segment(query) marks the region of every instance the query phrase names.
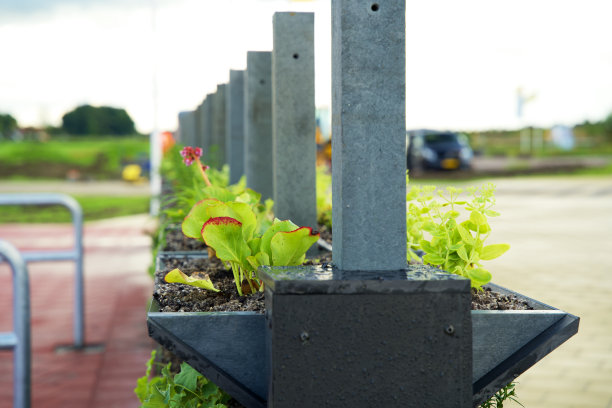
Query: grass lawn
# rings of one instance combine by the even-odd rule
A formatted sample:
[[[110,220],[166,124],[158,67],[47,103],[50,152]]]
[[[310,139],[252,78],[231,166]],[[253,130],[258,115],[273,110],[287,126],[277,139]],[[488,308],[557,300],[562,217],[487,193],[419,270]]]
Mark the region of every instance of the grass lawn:
[[[32,141],[13,142],[9,141],[0,141],[0,178],[9,179],[36,179],[65,178],[67,172],[74,169],[89,177],[106,179],[111,178],[119,178],[124,164],[132,162],[140,162],[148,159],[149,151],[149,142],[148,137],[135,135],[127,137],[55,137],[46,142]]]
[[[149,196],[143,196],[126,197],[110,196],[73,196],[79,203],[82,207],[85,221],[89,221],[128,215],[140,214],[149,212]],[[66,223],[71,222],[71,216],[69,211],[65,207],[56,205],[50,206],[0,206],[0,223]]]

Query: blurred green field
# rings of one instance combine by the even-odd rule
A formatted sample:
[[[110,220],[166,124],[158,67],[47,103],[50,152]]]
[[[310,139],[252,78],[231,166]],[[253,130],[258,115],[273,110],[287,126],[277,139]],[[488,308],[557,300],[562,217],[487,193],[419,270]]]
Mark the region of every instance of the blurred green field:
[[[149,136],[134,135],[129,137],[78,137],[56,136],[46,142],[36,141],[0,141],[0,179],[63,179],[69,176],[97,180],[120,179],[123,165],[130,163],[146,164],[148,160],[149,150]]]
[[[146,213],[149,212],[149,196],[136,196],[132,197],[120,196],[72,196],[78,201],[82,208],[85,221],[89,221],[122,216]],[[65,207],[56,205],[50,206],[0,206],[0,224],[7,223],[66,223],[71,222],[70,212]]]

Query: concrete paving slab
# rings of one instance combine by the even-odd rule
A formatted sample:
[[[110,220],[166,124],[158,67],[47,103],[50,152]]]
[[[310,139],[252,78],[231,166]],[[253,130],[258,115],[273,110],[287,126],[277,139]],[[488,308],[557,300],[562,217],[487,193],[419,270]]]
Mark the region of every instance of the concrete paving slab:
[[[550,408],[591,407],[612,407],[612,280],[608,277],[612,267],[612,257],[608,256],[612,248],[612,178],[598,177],[538,177],[489,180],[497,185],[497,209],[502,215],[491,220],[492,232],[488,243],[510,243],[511,249],[500,258],[487,262],[494,282],[581,317],[579,333],[518,378],[517,392],[519,399],[526,407]]]

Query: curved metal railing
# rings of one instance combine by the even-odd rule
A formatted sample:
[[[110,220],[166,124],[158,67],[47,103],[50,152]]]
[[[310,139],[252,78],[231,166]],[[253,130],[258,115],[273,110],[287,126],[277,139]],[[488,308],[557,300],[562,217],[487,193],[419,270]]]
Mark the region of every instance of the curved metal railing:
[[[30,298],[28,273],[25,260],[14,246],[6,241],[0,240],[0,259],[5,259],[11,266],[13,273],[12,279],[13,285],[13,331],[0,333],[0,349],[12,349],[14,353],[14,365],[13,369],[14,375],[13,387],[14,391],[13,404],[14,408],[29,408],[31,403],[31,342],[30,319]]]
[[[21,255],[26,262],[51,261],[56,261],[71,260],[75,261],[74,306],[73,327],[74,345],[77,349],[84,347],[84,306],[83,251],[83,215],[82,208],[76,200],[68,195],[56,193],[10,193],[6,194],[0,194],[0,205],[61,205],[67,208],[71,214],[74,231],[74,248],[67,250],[22,251]]]

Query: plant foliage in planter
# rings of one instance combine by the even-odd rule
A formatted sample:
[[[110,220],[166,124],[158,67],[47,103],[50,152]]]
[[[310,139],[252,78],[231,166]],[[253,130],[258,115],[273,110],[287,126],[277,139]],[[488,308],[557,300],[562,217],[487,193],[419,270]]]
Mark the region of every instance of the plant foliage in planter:
[[[497,257],[509,248],[506,244],[483,245],[491,230],[487,218],[498,214],[491,208],[494,203],[492,187],[471,190],[472,198],[469,202],[458,199],[459,190],[447,190],[450,197],[439,196],[445,201],[437,205],[433,199],[435,189],[413,190],[407,195],[411,202],[408,217],[408,243],[411,253],[426,250],[425,261],[470,278],[474,288],[491,288],[505,296],[514,295],[534,309],[517,311],[499,310],[472,311],[473,353],[473,396],[475,406],[484,402],[551,351],[577,332],[579,318],[513,292],[489,283],[490,273],[482,267],[481,262]],[[151,336],[184,359],[247,406],[265,407],[268,385],[265,316],[257,313],[245,312],[215,313],[160,313],[154,303],[148,315],[148,323]],[[256,280],[255,267],[248,258],[260,252],[263,238],[255,245],[249,245],[252,218],[247,219],[246,226],[241,214],[233,210],[231,205],[209,202],[202,207],[196,225],[189,228],[194,236],[207,242],[205,230],[207,221],[217,218],[231,218],[229,229],[219,221],[209,224],[222,231],[216,231],[210,243],[219,236],[218,253],[238,272],[234,275],[243,283],[243,276]],[[467,209],[469,216],[465,221],[459,221],[461,207]],[[235,285],[242,289],[251,288],[247,281],[247,286]],[[253,270],[253,275],[247,270],[249,263]],[[208,209],[217,206],[215,210],[209,213]],[[270,261],[272,253],[266,252]],[[251,253],[245,256],[247,247]]]
[[[155,359],[156,351],[153,351],[150,359],[147,363],[146,374],[137,380],[137,386],[134,391],[140,400],[142,408],[157,408],[161,407],[180,408],[196,408],[200,407],[221,408],[226,408],[231,397],[225,393],[186,363],[181,363],[180,372],[176,374],[170,372],[170,363],[162,367],[159,376],[152,376],[152,370]]]

